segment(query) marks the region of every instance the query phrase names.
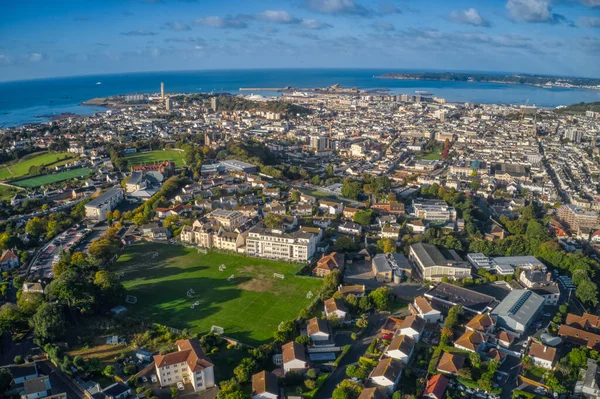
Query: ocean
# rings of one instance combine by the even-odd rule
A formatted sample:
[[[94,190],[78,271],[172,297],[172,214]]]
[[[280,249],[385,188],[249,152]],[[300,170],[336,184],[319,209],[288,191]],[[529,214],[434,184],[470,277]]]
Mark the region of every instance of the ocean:
[[[137,93],[159,93],[160,82],[164,82],[166,93],[228,92],[238,94],[241,87],[285,87],[310,88],[330,86],[337,83],[345,87],[357,87],[361,89],[389,89],[393,93],[413,94],[417,91],[424,91],[452,102],[463,102],[509,104],[534,104],[539,107],[553,107],[581,102],[600,101],[600,90],[569,89],[553,88],[548,89],[530,86],[481,83],[378,79],[373,77],[388,72],[421,72],[408,70],[374,69],[256,69],[252,70],[223,70],[179,71],[86,76],[7,82],[0,82],[0,128],[47,120],[52,116],[67,112],[85,115],[103,111],[104,107],[86,106],[79,105],[84,101],[97,97]],[[265,95],[281,95],[275,92],[256,92]]]

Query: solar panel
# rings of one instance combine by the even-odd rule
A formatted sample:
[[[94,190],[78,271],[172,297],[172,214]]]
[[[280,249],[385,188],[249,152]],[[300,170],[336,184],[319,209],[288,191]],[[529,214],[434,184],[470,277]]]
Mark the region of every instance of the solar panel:
[[[526,291],[513,305],[509,310],[510,315],[511,314],[516,314],[521,307],[522,307],[532,294],[532,292],[530,291]]]

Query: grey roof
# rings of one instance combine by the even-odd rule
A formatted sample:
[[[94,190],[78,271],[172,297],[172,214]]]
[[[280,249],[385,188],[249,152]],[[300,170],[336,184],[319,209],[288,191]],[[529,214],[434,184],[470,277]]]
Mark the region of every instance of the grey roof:
[[[505,318],[510,318],[523,325],[527,325],[532,319],[543,305],[544,299],[539,295],[529,290],[512,290],[507,296],[493,311],[492,314]]]
[[[377,254],[373,259],[373,264],[378,274],[379,273],[391,272],[391,267],[385,255],[386,254]]]
[[[489,308],[493,308],[497,302],[494,297],[490,296],[465,288],[442,282],[425,294],[425,297],[437,299],[454,304],[460,304],[471,311],[478,312],[482,312]]]
[[[24,390],[26,395],[42,392],[45,392],[51,388],[49,379],[48,375],[24,381]]]
[[[493,258],[494,262],[499,265],[506,265],[510,266],[514,268],[519,267],[523,268],[526,267],[542,266],[545,270],[545,266],[543,263],[533,256],[511,256],[507,257],[497,257]]]
[[[136,184],[140,183],[143,179],[143,173],[140,171],[133,171],[130,178],[127,182],[129,184]]]
[[[9,370],[14,378],[19,378],[28,376],[33,375],[37,375],[37,368],[35,363],[31,362],[30,363],[26,363],[18,365],[13,365],[9,366]]]
[[[424,267],[443,266],[449,266],[460,267],[462,262],[464,267],[469,267],[466,264],[454,250],[447,250],[445,249],[441,250],[435,245],[423,243],[417,243],[410,246]]]
[[[119,192],[122,192],[122,188],[118,187],[113,187],[94,199],[90,201],[90,202],[86,204],[86,207],[98,207],[104,204],[105,203]]]
[[[119,382],[113,384],[102,390],[103,393],[107,396],[117,396],[122,394],[125,392],[129,391],[130,389],[129,387]]]
[[[598,366],[592,359],[588,359],[587,366],[586,374],[584,380],[584,386],[589,388],[598,389],[597,378],[597,374]]]

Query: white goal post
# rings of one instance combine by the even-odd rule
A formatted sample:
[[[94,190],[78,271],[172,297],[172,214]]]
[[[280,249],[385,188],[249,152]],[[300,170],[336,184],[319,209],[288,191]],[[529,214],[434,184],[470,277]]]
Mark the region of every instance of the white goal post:
[[[273,275],[274,278],[284,279],[286,277],[283,274],[275,273]]]

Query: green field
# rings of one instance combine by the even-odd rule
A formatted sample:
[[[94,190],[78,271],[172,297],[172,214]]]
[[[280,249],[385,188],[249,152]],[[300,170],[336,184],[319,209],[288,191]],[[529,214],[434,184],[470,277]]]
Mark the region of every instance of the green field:
[[[0,180],[14,179],[28,174],[31,166],[39,166],[52,164],[52,166],[58,166],[63,165],[69,162],[74,158],[73,154],[64,152],[60,153],[55,153],[43,152],[45,153],[30,154],[23,158],[12,164],[5,164],[0,167]],[[64,160],[62,159],[69,156],[69,159]]]
[[[316,296],[323,280],[315,278],[294,276],[301,269],[300,265],[219,253],[198,254],[196,249],[175,245],[151,243],[138,243],[126,248],[123,254],[114,265],[114,272],[124,272],[122,280],[128,294],[137,297],[137,304],[125,304],[133,315],[154,322],[181,329],[186,328],[195,332],[208,332],[212,325],[223,327],[226,335],[250,345],[262,344],[271,339],[280,322],[295,318],[303,308],[312,301],[306,297],[309,290]],[[285,276],[283,280],[274,278],[272,273],[279,273]],[[196,292],[191,298],[187,296],[189,288]],[[226,266],[226,271],[218,271],[221,264]],[[193,310],[190,306],[197,301],[198,305]],[[234,280],[226,281],[233,274]],[[153,258],[155,251],[159,256]]]
[[[88,168],[77,168],[75,169],[69,170],[53,174],[48,174],[17,181],[12,182],[14,185],[25,188],[31,188],[54,183],[75,178],[84,177],[92,173],[92,170]]]
[[[184,166],[185,164],[183,160],[184,152],[175,150],[158,150],[144,153],[139,153],[131,155],[126,156],[129,166],[133,166],[143,164],[148,164],[155,163],[163,161],[171,161],[175,162],[175,166],[178,167]]]
[[[5,186],[0,186],[0,201],[7,201],[11,199],[17,192],[22,190]]]

